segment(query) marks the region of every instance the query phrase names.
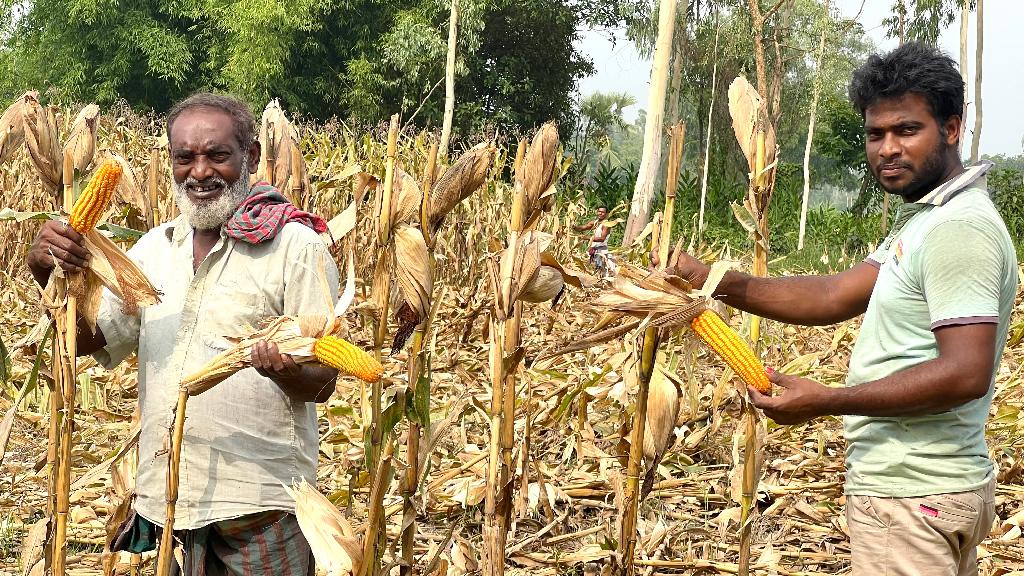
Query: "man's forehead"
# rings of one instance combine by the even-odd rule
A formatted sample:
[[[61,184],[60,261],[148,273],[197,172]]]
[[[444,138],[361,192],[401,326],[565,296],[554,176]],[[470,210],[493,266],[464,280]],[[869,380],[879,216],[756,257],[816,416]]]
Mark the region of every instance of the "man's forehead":
[[[201,146],[207,148],[222,147],[231,149],[237,144],[234,132],[234,122],[230,115],[220,110],[206,107],[187,110],[181,113],[175,120],[172,126],[170,142],[172,149],[186,147]]]
[[[881,124],[900,124],[912,122],[918,123],[927,122],[932,118],[930,104],[924,96],[911,92],[897,97],[883,98],[865,109],[865,126]]]

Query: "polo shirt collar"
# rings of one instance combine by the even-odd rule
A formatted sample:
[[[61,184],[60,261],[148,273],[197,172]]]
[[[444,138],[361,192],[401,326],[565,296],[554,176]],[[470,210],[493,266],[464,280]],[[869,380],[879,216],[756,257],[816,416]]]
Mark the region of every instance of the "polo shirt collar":
[[[990,161],[984,160],[968,168],[964,172],[940,185],[934,190],[912,204],[942,206],[956,195],[969,187],[984,176],[993,165]]]

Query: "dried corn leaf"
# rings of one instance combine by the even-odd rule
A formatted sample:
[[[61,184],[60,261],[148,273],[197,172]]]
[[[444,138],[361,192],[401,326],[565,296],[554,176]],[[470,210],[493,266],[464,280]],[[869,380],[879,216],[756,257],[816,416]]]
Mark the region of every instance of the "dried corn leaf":
[[[155,288],[137,265],[113,242],[94,228],[85,235],[85,245],[92,257],[88,271],[98,277],[103,285],[120,298],[124,311],[129,314],[136,314],[138,306],[149,306],[160,302],[160,292]],[[95,292],[88,298],[98,298],[99,294]]]
[[[415,225],[419,220],[420,208],[422,200],[422,193],[416,179],[400,168],[396,168],[394,186],[390,206],[392,227],[403,225]]]

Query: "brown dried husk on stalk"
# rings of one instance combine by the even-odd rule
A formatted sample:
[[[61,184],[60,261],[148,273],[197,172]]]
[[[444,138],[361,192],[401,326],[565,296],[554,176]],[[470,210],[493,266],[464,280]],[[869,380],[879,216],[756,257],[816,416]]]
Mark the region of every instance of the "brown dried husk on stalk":
[[[315,559],[318,570],[326,571],[328,576],[343,576],[349,574],[358,574],[362,565],[363,555],[361,540],[349,522],[327,498],[303,479],[290,489],[286,485],[285,490],[295,501],[295,514],[301,531],[308,542]]]
[[[70,156],[74,169],[80,172],[84,172],[92,162],[95,154],[97,139],[100,110],[96,104],[89,104],[80,111],[72,124],[64,144],[63,153]]]
[[[559,175],[559,137],[554,122],[547,122],[537,131],[527,151],[521,169],[516,173],[515,188],[524,190],[525,198],[523,212],[525,216],[524,229],[528,229],[539,218],[540,212],[549,210],[554,201],[554,185]]]
[[[118,198],[132,206],[141,213],[145,212],[149,203],[147,199],[147,195],[132,165],[121,155],[111,150],[104,150],[99,153],[101,159],[115,161],[121,166],[122,174],[115,191]]]
[[[30,90],[13,102],[0,117],[0,166],[6,164],[17,152],[24,142],[24,110],[29,101],[38,101],[38,92]]]
[[[281,108],[278,99],[273,99],[267,105],[262,116],[259,136],[262,152],[260,162],[254,176],[256,181],[263,180],[271,183],[284,193],[289,193],[290,178],[297,172],[291,164],[297,155],[301,159],[301,154],[295,154],[293,148],[298,148],[298,135],[294,128]],[[273,175],[270,171],[271,159],[273,159]],[[293,202],[299,200],[292,198]]]
[[[54,108],[42,106],[36,98],[26,98],[22,111],[24,124],[25,143],[30,157],[44,186],[48,192],[56,194],[61,188],[62,180],[62,149],[58,141]]]
[[[748,168],[752,173],[755,168],[756,136],[757,117],[763,104],[762,98],[751,84],[742,76],[738,76],[731,84],[728,91],[729,109],[735,135],[743,153],[748,162]],[[766,143],[765,148],[767,155],[765,163],[766,167],[774,163],[776,146],[774,131],[769,123],[765,123],[766,135]]]
[[[477,145],[465,153],[445,171],[432,187],[430,193],[430,229],[434,234],[438,231],[445,218],[457,205],[483,186],[494,160],[496,148],[492,142],[486,142]]]
[[[122,310],[127,314],[136,315],[140,306],[150,306],[159,302],[161,293],[155,288],[142,271],[116,244],[94,228],[85,235],[85,246],[92,256],[86,275],[94,275],[98,282],[112,291],[122,301]],[[80,305],[83,301],[96,302],[101,298],[102,293],[97,283],[87,282],[89,288],[86,297],[80,300]],[[87,318],[91,327],[95,327],[95,317]]]
[[[394,187],[392,191],[390,207],[391,211],[390,216],[392,229],[401,225],[411,226],[417,224],[419,220],[422,194],[417,180],[400,168],[396,167]]]

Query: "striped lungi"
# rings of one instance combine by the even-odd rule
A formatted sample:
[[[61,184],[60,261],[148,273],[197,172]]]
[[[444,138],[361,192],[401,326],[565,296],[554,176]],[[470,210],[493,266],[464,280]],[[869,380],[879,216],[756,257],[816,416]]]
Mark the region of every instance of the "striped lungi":
[[[284,511],[270,511],[217,522],[194,530],[175,531],[175,540],[183,548],[184,566],[183,574],[176,562],[172,563],[172,576],[313,576],[315,567],[310,547],[300,529],[295,515]],[[161,529],[140,516],[135,515],[131,543],[121,549],[139,552],[153,549],[159,540]]]

